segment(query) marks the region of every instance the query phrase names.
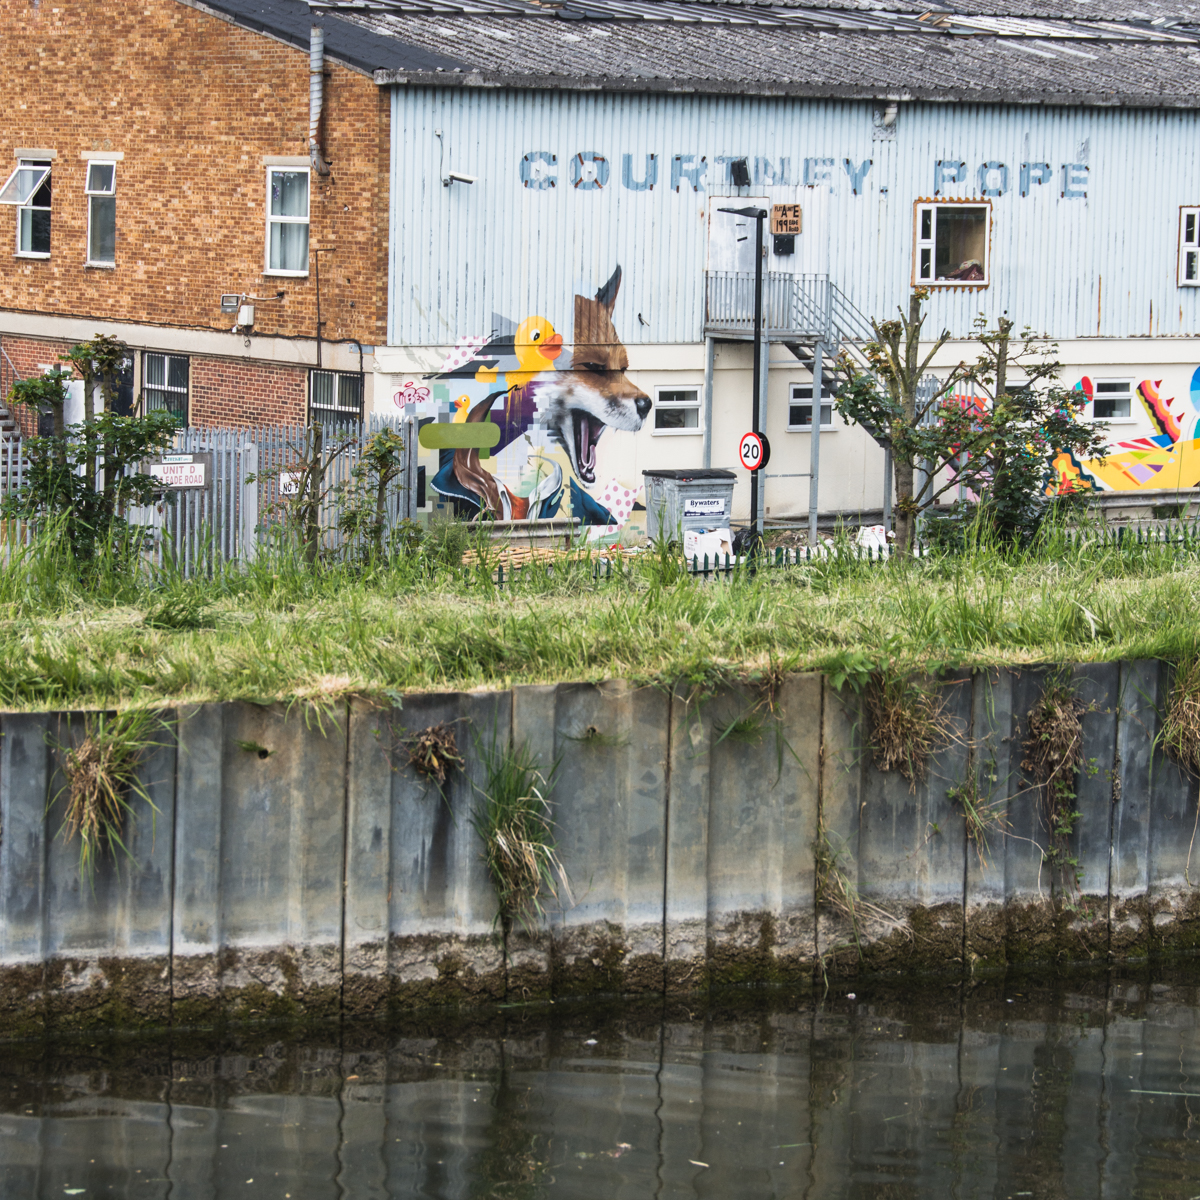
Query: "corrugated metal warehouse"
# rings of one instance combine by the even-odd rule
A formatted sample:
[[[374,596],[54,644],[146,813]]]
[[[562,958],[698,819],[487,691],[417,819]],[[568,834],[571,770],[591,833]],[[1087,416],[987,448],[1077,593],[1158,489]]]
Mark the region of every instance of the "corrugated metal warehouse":
[[[490,413],[503,432],[491,457],[456,471],[445,450],[428,458],[429,494],[515,518],[574,514],[616,528],[628,520],[646,469],[736,465],[737,437],[749,427],[754,224],[720,209],[760,204],[788,234],[768,237],[766,429],[774,449],[763,500],[771,520],[808,512],[814,349],[828,357],[905,302],[914,283],[931,288],[928,328],[953,332],[940,363],[957,362],[976,316],[1008,316],[1058,341],[1066,386],[1078,386],[1120,452],[1097,486],[1151,491],[1200,483],[1191,461],[1200,393],[1200,245],[1200,12],[1186,2],[1129,11],[1106,0],[981,0],[844,4],[499,0],[464,3],[373,0],[315,6],[335,57],[340,38],[393,94],[389,345],[375,351],[376,407],[411,404],[452,423]],[[824,407],[819,506],[822,511],[877,509],[882,501],[883,451]],[[293,1],[218,0],[211,7],[267,20]],[[734,516],[744,515],[750,494],[740,467]],[[1138,438],[1150,444],[1148,465],[1137,466]]]

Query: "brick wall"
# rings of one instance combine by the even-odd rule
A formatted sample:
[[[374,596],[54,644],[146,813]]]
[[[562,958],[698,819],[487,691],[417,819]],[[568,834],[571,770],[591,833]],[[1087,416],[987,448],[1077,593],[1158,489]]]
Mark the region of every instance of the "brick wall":
[[[305,155],[308,129],[308,51],[292,48],[172,0],[93,0],[55,5],[49,0],[0,0],[0,41],[5,51],[5,118],[0,128],[0,166],[8,177],[17,147],[55,149],[50,260],[16,257],[15,209],[0,208],[0,273],[0,308],[220,329],[232,321],[218,312],[221,292],[287,293],[283,302],[257,305],[256,333],[314,337],[316,314],[315,279],[264,277],[266,175],[262,157]],[[325,144],[332,174],[311,179],[310,246],[336,246],[336,253],[322,256],[321,305],[326,337],[376,344],[386,341],[389,95],[365,76],[331,64],[326,77]],[[85,187],[86,150],[122,151],[116,171],[117,241],[115,269],[85,267],[87,214]]]
[[[259,424],[292,424],[305,422],[307,409],[307,369],[196,355],[191,355],[189,371],[190,423],[196,426],[247,426]],[[25,378],[42,373],[46,366],[56,364],[59,354],[70,348],[68,342],[6,336],[0,339],[0,344],[20,377]],[[26,436],[36,433],[37,415],[15,404],[10,410]]]
[[[192,357],[191,362],[191,424],[199,426],[246,426],[258,424],[302,423],[306,420],[307,372],[303,369],[272,365],[257,365],[214,358]]]
[[[70,343],[65,341],[54,341],[6,336],[0,343],[19,377],[26,378],[42,374],[47,366],[58,365],[59,355],[70,349]],[[37,433],[37,414],[24,406],[10,405],[9,411],[18,424],[24,437]]]

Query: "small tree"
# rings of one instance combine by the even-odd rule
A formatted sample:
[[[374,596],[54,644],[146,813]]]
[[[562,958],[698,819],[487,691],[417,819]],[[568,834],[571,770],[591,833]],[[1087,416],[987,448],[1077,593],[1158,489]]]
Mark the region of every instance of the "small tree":
[[[921,396],[921,384],[934,357],[950,337],[945,330],[923,357],[920,352],[927,289],[914,289],[906,316],[901,310],[898,320],[872,323],[877,338],[863,349],[873,374],[860,372],[846,356],[841,362],[846,379],[835,402],[841,416],[863,427],[892,451],[895,479],[896,546],[902,555],[912,552],[920,515],[960,484],[978,496],[991,524],[1003,535],[1012,538],[1036,523],[1046,505],[1045,488],[1050,453],[1067,450],[1081,458],[1101,457],[1106,443],[1096,428],[1080,419],[1078,402],[1055,382],[1062,367],[1054,358],[1056,347],[1027,330],[1014,339],[1014,322],[1002,317],[992,329],[981,316],[976,322],[976,340],[981,351],[974,363],[962,362]],[[980,404],[958,402],[954,395],[969,384],[980,396]],[[919,487],[916,482],[918,466],[925,468]],[[1022,378],[1018,387],[1011,386],[1014,374]]]
[[[128,506],[150,503],[162,488],[154,477],[138,469],[147,457],[171,447],[177,427],[174,416],[161,410],[138,417],[119,416],[111,411],[117,366],[127,350],[114,339],[99,335],[90,342],[82,343],[60,357],[84,373],[85,405],[84,422],[67,427],[64,417],[70,373],[58,371],[17,382],[7,395],[8,402],[52,414],[54,433],[25,440],[28,467],[22,489],[5,497],[0,509],[4,515],[32,521],[54,515],[67,517],[64,526],[73,554],[80,561],[92,560],[100,545],[123,527]],[[92,399],[98,386],[104,398],[105,410],[97,416]]]

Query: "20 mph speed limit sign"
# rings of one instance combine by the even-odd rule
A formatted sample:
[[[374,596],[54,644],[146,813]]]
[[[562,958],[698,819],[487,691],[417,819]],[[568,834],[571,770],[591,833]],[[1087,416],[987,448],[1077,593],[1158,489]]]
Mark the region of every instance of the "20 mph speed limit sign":
[[[753,432],[748,432],[740,439],[738,451],[741,464],[746,469],[752,472],[759,470],[766,466],[770,456],[770,447],[765,435]]]

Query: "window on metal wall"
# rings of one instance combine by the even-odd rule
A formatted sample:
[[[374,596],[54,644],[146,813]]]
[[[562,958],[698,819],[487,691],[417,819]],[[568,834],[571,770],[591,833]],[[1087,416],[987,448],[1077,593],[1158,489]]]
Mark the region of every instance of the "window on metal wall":
[[[189,360],[186,356],[146,353],[143,358],[143,391],[146,411],[167,410],[173,413],[182,425],[188,425],[189,405]]]
[[[266,273],[273,275],[304,275],[308,273],[309,249],[309,173],[306,169],[267,168],[267,240]]]
[[[791,384],[788,425],[789,431],[812,431],[812,413],[813,383]],[[821,430],[833,429],[833,404],[834,392],[829,385],[823,383],[820,411]]]
[[[45,258],[50,256],[51,218],[51,162],[47,160],[22,160],[0,190],[0,203],[17,207],[16,253],[21,256]]]
[[[654,409],[655,418],[653,429],[654,433],[679,433],[692,434],[700,432],[700,407],[699,392],[695,389],[661,389],[657,393]]]
[[[310,420],[360,420],[362,415],[362,380],[359,374],[314,370],[310,372],[310,396],[309,400]]]
[[[914,260],[913,277],[915,283],[988,285],[990,276],[989,253],[989,225],[991,210],[989,205],[951,203],[933,204],[916,204],[914,210]]]
[[[92,161],[88,163],[85,190],[88,200],[88,265],[115,266],[116,205],[115,194],[115,162]]]
[[[1132,380],[1097,380],[1094,385],[1092,416],[1095,420],[1129,419],[1131,415]]]
[[[1200,207],[1182,207],[1180,211],[1180,221],[1177,278],[1179,286],[1200,287]]]

